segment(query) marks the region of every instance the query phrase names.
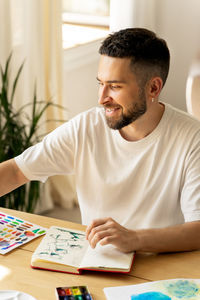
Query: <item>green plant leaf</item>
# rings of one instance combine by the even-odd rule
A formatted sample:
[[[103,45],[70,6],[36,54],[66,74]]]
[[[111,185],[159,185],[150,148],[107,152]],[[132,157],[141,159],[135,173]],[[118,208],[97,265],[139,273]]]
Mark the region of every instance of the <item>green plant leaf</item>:
[[[23,105],[17,110],[13,107],[13,103],[18,82],[24,66],[24,61],[20,66],[12,83],[9,75],[12,56],[12,52],[7,59],[4,69],[0,64],[0,162],[10,159],[22,153],[27,147],[32,146],[35,142],[39,141],[42,135],[38,135],[38,129],[40,126],[40,122],[42,117],[50,105],[53,106],[64,109],[64,108],[50,101],[38,100],[37,97],[37,87],[35,82],[32,101]],[[0,200],[0,206],[29,212],[34,212],[34,210],[40,195],[40,187],[41,183],[33,181],[18,188],[10,193],[1,197]],[[26,113],[26,107],[32,105],[31,115]]]
[[[10,99],[12,105],[13,101],[14,97],[17,84],[21,73],[24,65],[24,62],[23,62],[18,70],[17,74],[14,80],[11,94],[11,101]]]

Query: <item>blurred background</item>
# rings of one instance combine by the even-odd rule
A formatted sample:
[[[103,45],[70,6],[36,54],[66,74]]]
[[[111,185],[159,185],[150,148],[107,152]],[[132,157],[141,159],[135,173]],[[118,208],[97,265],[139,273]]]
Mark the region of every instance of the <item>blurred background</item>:
[[[37,98],[46,101],[50,100],[67,109],[59,109],[52,106],[47,109],[42,117],[43,127],[39,128],[42,134],[50,131],[60,124],[56,120],[68,120],[77,114],[92,107],[97,105],[98,95],[98,88],[96,80],[99,56],[98,49],[103,39],[111,32],[128,27],[144,27],[154,31],[167,41],[171,54],[171,64],[169,77],[160,98],[163,101],[171,104],[182,110],[187,110],[186,97],[186,85],[192,63],[199,56],[200,48],[200,0],[194,0],[70,0],[0,0],[0,66],[4,68],[9,55],[12,51],[12,58],[9,78],[14,80],[16,73],[24,61],[24,66],[19,78],[13,104],[16,109],[28,103],[33,97],[34,88],[37,82]],[[34,212],[64,218],[80,221],[80,217],[75,190],[75,178],[71,176],[57,176],[50,178],[41,188],[41,193]],[[50,122],[46,120],[54,120]]]

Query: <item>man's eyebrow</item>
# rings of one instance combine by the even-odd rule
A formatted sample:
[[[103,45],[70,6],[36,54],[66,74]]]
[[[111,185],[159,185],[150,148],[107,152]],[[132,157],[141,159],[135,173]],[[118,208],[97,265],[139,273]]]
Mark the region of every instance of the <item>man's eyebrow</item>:
[[[104,82],[108,83],[126,83],[126,81],[120,80],[109,80]],[[101,82],[101,80],[97,77],[96,76],[97,81]]]

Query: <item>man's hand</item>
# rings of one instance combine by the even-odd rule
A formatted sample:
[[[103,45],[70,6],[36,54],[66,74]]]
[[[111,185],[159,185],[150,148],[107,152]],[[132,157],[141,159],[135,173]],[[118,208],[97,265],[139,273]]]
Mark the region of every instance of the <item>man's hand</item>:
[[[98,242],[102,245],[113,244],[119,250],[123,252],[129,252],[133,251],[134,246],[132,245],[136,245],[138,244],[137,240],[137,236],[135,231],[127,229],[119,224],[111,218],[106,218],[104,219],[98,219],[93,221],[90,226],[87,227],[86,232],[86,238],[89,242],[92,248],[95,248]]]
[[[104,219],[99,219],[95,220],[87,227],[86,232],[86,237],[90,244],[92,248],[95,248],[98,242],[102,245],[112,244],[119,250],[126,253],[127,252],[137,251],[148,252],[169,252],[188,251],[200,249],[200,221],[187,222],[183,224],[168,227],[164,228],[156,228],[133,230],[128,229],[122,226],[115,221],[111,218],[106,218]]]

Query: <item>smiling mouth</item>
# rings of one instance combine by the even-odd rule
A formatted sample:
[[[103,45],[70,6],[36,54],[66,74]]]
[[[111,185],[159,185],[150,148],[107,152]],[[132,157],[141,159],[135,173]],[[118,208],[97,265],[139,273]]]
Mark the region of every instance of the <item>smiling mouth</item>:
[[[114,108],[109,107],[105,107],[106,116],[107,115],[112,115],[121,108],[118,107],[112,107]]]

